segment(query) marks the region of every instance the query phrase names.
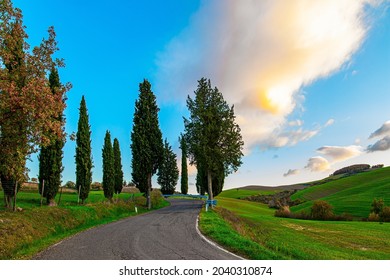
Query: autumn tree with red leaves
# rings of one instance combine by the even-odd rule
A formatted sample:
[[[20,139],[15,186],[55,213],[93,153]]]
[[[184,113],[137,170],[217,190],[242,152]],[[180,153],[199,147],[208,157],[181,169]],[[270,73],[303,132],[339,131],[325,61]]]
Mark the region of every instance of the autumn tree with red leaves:
[[[55,67],[64,67],[63,60],[53,58],[54,53],[58,50],[54,28],[50,27],[48,31],[48,38],[42,40],[41,44],[31,49],[25,40],[29,37],[24,30],[22,10],[14,7],[10,0],[2,0],[0,4],[0,138],[0,174],[6,207],[11,207],[12,199],[17,194],[17,188],[26,178],[26,170],[25,163],[29,156],[36,151],[39,146],[45,146],[59,139],[64,139],[65,134],[62,128],[64,120],[58,118],[63,112],[65,108],[64,95],[70,88],[69,84],[60,87],[53,94],[48,81],[48,73]]]

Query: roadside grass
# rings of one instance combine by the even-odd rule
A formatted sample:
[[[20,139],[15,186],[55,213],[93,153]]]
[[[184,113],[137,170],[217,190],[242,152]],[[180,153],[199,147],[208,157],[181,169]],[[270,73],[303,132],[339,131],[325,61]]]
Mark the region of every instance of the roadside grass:
[[[23,190],[18,192],[17,197],[17,207],[24,209],[31,209],[36,207],[40,207],[40,203],[41,199],[39,193],[35,191],[28,190],[24,191]],[[60,206],[73,206],[78,205],[78,197],[77,193],[72,193],[64,192],[61,196]],[[108,201],[104,196],[103,191],[90,191],[89,195],[84,204],[103,202]],[[118,199],[127,201],[137,197],[142,196],[142,193],[134,193],[136,194],[128,193],[122,193],[117,197],[115,194],[113,198],[114,200]],[[1,190],[0,194],[0,210],[4,210],[4,205],[2,202],[4,198],[4,194]],[[56,197],[56,202],[60,201],[59,200],[59,193]],[[43,198],[43,205],[46,205],[46,200],[47,199]]]
[[[347,177],[320,185],[311,187],[296,193],[291,197],[292,200],[301,199],[307,202],[290,208],[294,212],[302,211],[309,212],[314,201],[319,199],[327,201],[333,206],[335,214],[349,213],[356,218],[367,218],[370,212],[371,204],[374,198],[383,198],[386,205],[390,205],[390,167],[380,169],[362,173]]]
[[[40,206],[40,201],[39,194],[28,192],[20,192],[18,195],[18,206],[23,208],[23,212],[0,211],[0,259],[30,259],[37,253],[56,243],[61,240],[86,229],[118,220],[127,217],[136,215],[135,208],[137,205],[138,215],[149,211],[142,206],[145,205],[145,198],[139,195],[143,194],[136,194],[133,202],[132,199],[132,194],[121,194],[118,202],[110,203],[104,199],[103,191],[91,192],[88,203],[81,205],[77,205],[77,195],[71,194],[63,194],[61,200],[61,205],[56,207]],[[169,205],[168,201],[159,198],[152,195],[153,209],[157,209]],[[1,194],[0,198],[2,201],[3,197]]]
[[[203,234],[206,235],[214,241],[231,252],[246,258],[253,259],[279,259],[279,256],[261,246],[261,245],[242,235],[242,231],[249,230],[242,223],[236,224],[236,228],[240,226],[241,232],[234,230],[232,224],[225,220],[215,211],[207,211],[209,212],[202,211],[200,215],[200,229]],[[216,208],[220,210],[224,208]]]
[[[279,259],[318,260],[331,260],[386,259],[390,259],[390,223],[383,224],[366,222],[356,222],[316,221],[289,219],[274,217],[274,210],[270,209],[264,204],[228,198],[218,198],[218,208],[225,208],[233,214],[223,214],[224,210],[218,210],[214,212],[201,213],[200,226],[202,231],[220,244],[241,255],[254,259],[271,259],[275,257]],[[241,249],[234,243],[239,243],[237,235],[249,241],[257,243],[263,249],[257,249],[263,253],[255,255],[248,254],[245,249]],[[220,230],[220,226],[213,226],[213,223],[217,223],[219,218],[231,227]],[[238,224],[250,230],[241,230],[233,227]],[[228,216],[236,215],[238,221],[232,221]],[[211,228],[208,232],[205,228]]]

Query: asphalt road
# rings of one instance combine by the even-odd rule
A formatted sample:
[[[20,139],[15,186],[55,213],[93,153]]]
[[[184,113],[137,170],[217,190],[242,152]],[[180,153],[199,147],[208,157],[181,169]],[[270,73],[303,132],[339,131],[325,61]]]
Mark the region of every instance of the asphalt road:
[[[238,259],[234,255],[230,254],[211,245],[200,236],[196,229],[196,221],[203,202],[199,200],[172,200],[170,206],[152,212],[94,228],[83,232],[63,241],[36,255],[34,259],[53,260],[167,260],[179,260],[183,259],[192,260],[219,260]]]

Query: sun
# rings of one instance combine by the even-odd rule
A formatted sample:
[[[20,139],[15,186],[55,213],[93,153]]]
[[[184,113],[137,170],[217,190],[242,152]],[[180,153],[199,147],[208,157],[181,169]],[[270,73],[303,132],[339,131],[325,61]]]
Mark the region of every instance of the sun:
[[[267,90],[263,90],[259,91],[258,97],[259,105],[262,109],[276,115],[282,112],[287,108],[290,106],[291,98],[290,98],[288,89],[282,86],[277,86],[271,88]]]

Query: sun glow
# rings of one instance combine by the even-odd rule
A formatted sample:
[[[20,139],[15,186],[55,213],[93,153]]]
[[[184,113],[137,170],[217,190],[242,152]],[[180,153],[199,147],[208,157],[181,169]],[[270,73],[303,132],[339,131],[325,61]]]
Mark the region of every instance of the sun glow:
[[[283,111],[290,106],[292,101],[291,98],[288,88],[281,86],[277,86],[265,91],[265,90],[260,91],[259,95],[258,96],[259,100],[259,104],[262,109],[269,112],[273,114],[278,114]]]

